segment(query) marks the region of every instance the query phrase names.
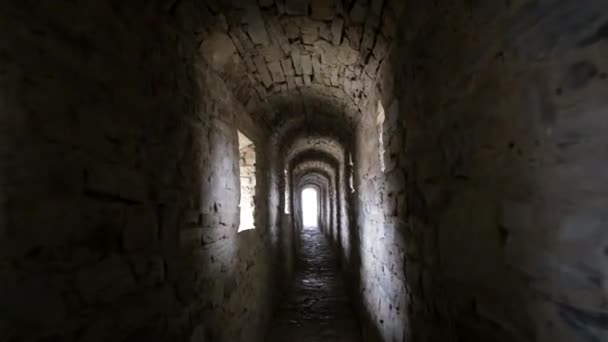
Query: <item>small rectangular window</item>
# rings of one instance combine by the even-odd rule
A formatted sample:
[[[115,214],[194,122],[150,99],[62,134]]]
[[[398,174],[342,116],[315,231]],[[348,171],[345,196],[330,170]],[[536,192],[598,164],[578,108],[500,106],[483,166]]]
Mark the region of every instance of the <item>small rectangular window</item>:
[[[239,150],[239,162],[240,184],[240,199],[239,203],[240,211],[240,222],[238,230],[240,232],[246,230],[255,229],[255,223],[254,219],[255,215],[255,199],[256,177],[256,157],[255,144],[240,131],[238,132]]]
[[[291,213],[290,212],[290,199],[289,180],[288,173],[286,169],[284,169],[284,190],[285,188],[284,195],[285,200],[284,203],[284,212],[287,214]]]
[[[383,136],[384,132],[383,132],[385,117],[385,112],[381,101],[378,101],[377,108],[376,124],[378,135],[379,151],[378,149],[379,155],[379,159],[381,171],[384,172],[385,170],[385,155],[384,140]]]
[[[356,192],[354,184],[354,164],[353,160],[352,155],[353,154],[349,153],[349,168],[350,172],[349,179],[349,184],[350,192],[352,193]]]

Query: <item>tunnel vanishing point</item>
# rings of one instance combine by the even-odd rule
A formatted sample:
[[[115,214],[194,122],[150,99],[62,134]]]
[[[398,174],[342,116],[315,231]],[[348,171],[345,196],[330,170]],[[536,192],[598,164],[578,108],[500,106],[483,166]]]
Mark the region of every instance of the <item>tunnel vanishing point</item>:
[[[0,342],[320,342],[607,342],[608,330],[608,0],[84,0],[4,0],[0,5]],[[302,190],[316,190],[317,226],[303,226]]]

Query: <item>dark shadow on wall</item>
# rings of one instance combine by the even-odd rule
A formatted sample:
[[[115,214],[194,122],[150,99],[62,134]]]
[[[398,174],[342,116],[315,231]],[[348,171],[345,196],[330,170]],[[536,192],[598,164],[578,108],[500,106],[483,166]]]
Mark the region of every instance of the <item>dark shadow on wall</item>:
[[[194,103],[201,98],[185,75],[195,73],[193,63],[185,63],[173,47],[182,40],[165,29],[167,18],[146,5],[139,9],[128,5],[110,7],[98,2],[85,9],[67,3],[56,10],[25,3],[2,5],[3,38],[0,46],[2,77],[2,179],[3,211],[0,237],[2,274],[0,302],[2,306],[0,340],[43,339],[69,341],[84,338],[97,328],[101,336],[119,340],[136,336],[156,340],[168,334],[164,321],[182,307],[165,273],[165,262],[175,250],[176,228],[173,214],[187,205],[175,196],[178,184],[167,185],[166,180],[178,166],[177,155],[189,161],[199,151],[193,146],[183,147],[199,135],[193,131],[206,127],[194,114]],[[191,126],[184,126],[185,116],[197,123]],[[192,180],[194,188],[201,189],[200,179]],[[181,92],[177,93],[165,84],[174,84]],[[190,101],[184,100],[184,94],[190,95]],[[161,255],[168,248],[166,259]],[[162,145],[155,138],[165,140]],[[134,319],[126,325],[126,318]]]
[[[604,114],[608,105],[599,94],[606,86],[598,75],[605,65],[595,54],[596,49],[605,49],[604,28],[607,21],[605,2],[591,1],[529,1],[522,4],[476,4],[466,8],[441,4],[431,5],[420,3],[407,11],[424,15],[417,22],[426,24],[406,29],[396,54],[401,61],[400,112],[407,126],[408,190],[407,239],[413,239],[416,247],[406,255],[405,271],[412,300],[409,306],[410,340],[417,341],[599,341],[608,337],[600,322],[606,293],[587,279],[604,273],[600,255],[606,238],[599,227],[607,214],[596,205],[606,194],[605,178],[594,171],[606,160],[591,151],[606,141],[595,127],[605,125]],[[570,235],[569,230],[588,233]],[[450,51],[449,58],[441,51]]]
[[[360,284],[359,280],[364,275],[360,273],[362,269],[361,264],[361,245],[359,227],[357,220],[359,210],[357,189],[350,189],[349,180],[353,177],[353,179],[358,179],[355,174],[355,166],[351,166],[347,163],[345,167],[345,180],[346,184],[345,188],[347,205],[346,206],[347,211],[346,216],[348,217],[347,238],[349,246],[349,250],[347,256],[348,260],[346,264],[343,268],[345,271],[350,284],[352,284],[353,289],[360,289]],[[356,166],[357,161],[355,155],[353,162]]]
[[[158,8],[153,2],[147,5],[119,4],[93,1],[84,6],[71,3],[3,3],[0,20],[4,25],[0,47],[0,94],[3,103],[0,118],[1,159],[0,286],[0,340],[72,341],[97,340],[196,341],[236,341],[257,336],[266,324],[263,309],[272,287],[244,287],[253,277],[267,278],[269,259],[263,249],[266,235],[253,231],[240,238],[236,236],[238,192],[234,113],[238,111],[209,69],[198,63],[198,43],[192,34],[201,23],[177,19],[184,10]],[[255,243],[259,248],[245,249],[239,240]],[[259,257],[255,265],[245,262],[253,257]],[[226,330],[226,322],[236,323]]]

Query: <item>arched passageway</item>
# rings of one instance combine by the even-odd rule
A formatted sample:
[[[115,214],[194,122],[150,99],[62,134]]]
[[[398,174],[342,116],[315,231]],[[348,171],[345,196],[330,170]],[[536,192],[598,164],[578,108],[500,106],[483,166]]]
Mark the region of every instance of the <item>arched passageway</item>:
[[[318,191],[312,187],[307,187],[302,190],[301,194],[302,212],[302,224],[304,227],[317,228],[319,227],[319,208],[321,199],[320,199]]]
[[[596,342],[608,340],[608,172],[608,98],[608,2],[600,0],[440,1],[406,0],[263,0],[35,1],[25,0],[0,3],[0,314],[0,341],[21,342],[165,341],[228,342],[281,340],[529,342]],[[317,189],[317,229],[306,229],[301,194],[306,187]]]

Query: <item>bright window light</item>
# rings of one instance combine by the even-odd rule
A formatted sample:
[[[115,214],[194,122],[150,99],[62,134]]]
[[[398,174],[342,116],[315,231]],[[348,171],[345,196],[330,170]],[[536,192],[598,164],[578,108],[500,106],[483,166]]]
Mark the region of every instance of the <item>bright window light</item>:
[[[240,224],[237,232],[254,229],[255,229],[255,223],[254,219],[255,215],[255,198],[256,176],[255,172],[256,164],[256,160],[255,145],[249,138],[239,131],[238,133],[239,151],[240,194],[239,208],[240,210]]]
[[[302,191],[302,199],[303,221],[303,227],[318,227],[318,195],[317,190],[311,188],[307,188]]]
[[[383,107],[381,101],[378,101],[377,107],[377,111],[376,126],[377,126],[379,150],[378,149],[381,172],[385,172],[385,151],[383,137],[383,133],[384,135],[383,129],[385,118],[385,112]]]
[[[284,175],[285,187],[284,185],[285,190],[284,197],[285,195],[284,211],[287,215],[288,214],[290,213],[289,209],[290,205],[290,201],[289,180],[288,173],[286,169],[284,171]]]

